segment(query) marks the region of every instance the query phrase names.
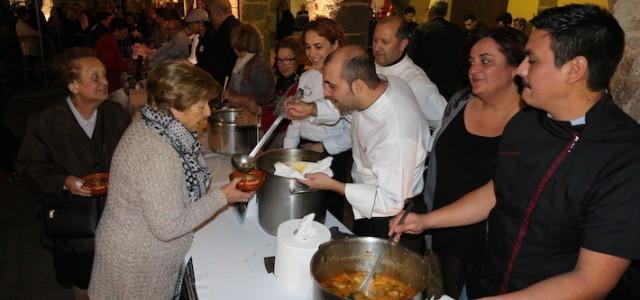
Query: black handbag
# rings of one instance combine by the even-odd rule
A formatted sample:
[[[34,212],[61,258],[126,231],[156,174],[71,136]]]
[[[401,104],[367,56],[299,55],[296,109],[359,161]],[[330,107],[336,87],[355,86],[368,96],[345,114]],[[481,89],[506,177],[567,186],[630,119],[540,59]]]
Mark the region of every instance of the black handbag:
[[[97,197],[72,197],[70,204],[62,207],[46,209],[44,219],[44,235],[50,238],[89,238],[94,237],[99,217],[99,202],[101,199]]]

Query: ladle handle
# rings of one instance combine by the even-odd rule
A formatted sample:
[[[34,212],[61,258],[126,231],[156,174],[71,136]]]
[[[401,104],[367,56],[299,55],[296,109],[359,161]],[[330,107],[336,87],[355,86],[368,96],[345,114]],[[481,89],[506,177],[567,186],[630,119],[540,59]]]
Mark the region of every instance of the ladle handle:
[[[406,218],[411,210],[413,209],[414,203],[413,201],[409,201],[409,202],[405,208],[398,223],[400,225],[404,224]],[[400,233],[396,233],[392,236],[391,240],[392,242],[395,241],[396,236]]]
[[[276,129],[283,119],[285,117],[281,114],[274,122],[250,153],[249,156],[251,158],[255,157],[255,156],[259,150],[260,151],[269,138]]]

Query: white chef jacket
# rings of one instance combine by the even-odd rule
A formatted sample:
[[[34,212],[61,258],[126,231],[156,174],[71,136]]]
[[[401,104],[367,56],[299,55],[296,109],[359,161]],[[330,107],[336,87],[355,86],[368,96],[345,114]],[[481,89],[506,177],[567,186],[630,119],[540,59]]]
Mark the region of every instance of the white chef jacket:
[[[407,83],[416,97],[421,110],[426,118],[430,128],[439,128],[441,123],[445,107],[447,103],[445,98],[441,96],[436,85],[431,81],[423,70],[418,66],[406,55],[401,60],[394,64],[389,66],[383,66],[376,64],[376,69],[377,73],[387,76],[392,75],[400,78]]]
[[[400,78],[387,75],[388,85],[384,93],[369,107],[362,111],[355,111],[346,117],[351,120],[352,149],[354,162],[351,174],[354,182],[345,185],[345,196],[352,206],[355,219],[394,216],[402,210],[405,200],[420,194],[423,189],[423,175],[428,147],[431,138],[427,123],[409,86]],[[331,121],[334,115],[329,112],[330,107],[324,104],[318,106],[318,114],[316,121]]]
[[[298,88],[304,90],[303,101],[308,103],[315,102],[325,102],[328,107],[324,113],[329,115],[330,122],[315,123],[315,118],[309,118],[301,120],[295,120],[291,122],[287,129],[283,144],[283,148],[297,148],[301,137],[309,140],[322,142],[326,152],[332,155],[340,153],[351,148],[351,143],[350,124],[347,119],[340,118],[340,114],[330,101],[324,100],[323,87],[323,80],[321,72],[317,70],[308,70],[301,75],[298,84]]]

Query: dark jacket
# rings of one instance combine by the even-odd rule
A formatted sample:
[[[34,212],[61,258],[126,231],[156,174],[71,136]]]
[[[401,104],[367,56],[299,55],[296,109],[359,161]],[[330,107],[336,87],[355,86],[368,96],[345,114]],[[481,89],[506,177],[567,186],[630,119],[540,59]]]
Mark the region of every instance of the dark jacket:
[[[280,18],[278,21],[276,31],[277,39],[280,40],[284,38],[293,34],[295,27],[295,23],[293,15],[289,9],[282,11]]]
[[[455,25],[440,17],[436,17],[416,28],[412,42],[409,50],[409,55],[416,64],[421,67],[436,86],[445,99],[449,99],[455,91],[461,88],[464,80],[464,63],[463,50],[464,36],[461,30]]]
[[[97,43],[100,38],[105,34],[109,33],[110,31],[108,27],[99,22],[98,22],[90,29],[89,34],[88,46],[90,47],[94,47]]]
[[[111,101],[106,101],[98,107],[96,124],[92,138],[88,137],[78,123],[67,103],[65,98],[61,96],[54,104],[30,118],[25,137],[18,154],[16,165],[20,175],[26,180],[30,190],[38,195],[44,209],[67,207],[73,199],[68,191],[63,190],[64,182],[67,176],[72,175],[80,177],[99,172],[108,172],[110,168],[112,155],[121,136],[128,125],[130,120],[129,116],[119,104]],[[71,252],[93,252],[93,238],[87,239],[57,239],[51,242],[54,248]]]
[[[262,106],[266,105],[273,100],[273,96],[275,91],[275,81],[273,72],[271,67],[267,61],[261,57],[259,53],[258,53],[245,64],[242,73],[242,77],[240,80],[240,89],[236,90],[239,94],[251,96],[252,100],[256,102],[258,105]]]
[[[222,85],[226,76],[230,76],[236,61],[237,57],[230,44],[230,35],[232,30],[241,23],[233,16],[229,16],[217,29],[210,38],[206,37],[203,42],[203,52],[201,56],[198,56],[198,66],[208,72]],[[200,45],[198,50],[200,52]]]
[[[496,294],[500,288],[509,262],[513,262],[513,270],[508,281],[507,292],[520,290],[545,279],[574,270],[581,248],[633,260],[640,259],[640,187],[640,125],[616,106],[607,92],[587,113],[585,125],[572,126],[569,122],[554,121],[543,111],[531,108],[524,109],[514,116],[505,127],[499,147],[494,184],[496,196],[496,204],[488,218],[488,253],[477,270],[477,275],[467,286],[471,299]],[[522,227],[526,212],[534,207],[527,227]],[[514,249],[520,249],[515,260],[509,260]],[[525,235],[519,244],[516,237],[524,231]],[[532,205],[532,199],[537,199],[536,206]],[[549,175],[552,166],[558,167]],[[567,153],[562,161],[560,153]],[[576,133],[579,139],[571,138]]]

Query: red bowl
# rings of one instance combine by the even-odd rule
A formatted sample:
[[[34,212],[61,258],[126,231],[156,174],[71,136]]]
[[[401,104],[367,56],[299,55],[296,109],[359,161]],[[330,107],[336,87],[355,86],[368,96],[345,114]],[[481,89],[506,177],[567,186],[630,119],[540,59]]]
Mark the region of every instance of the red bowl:
[[[109,173],[103,172],[88,175],[83,177],[82,178],[84,182],[83,187],[91,191],[92,196],[102,196],[107,194],[108,189],[108,185]]]
[[[229,179],[232,180],[240,176],[243,179],[237,183],[236,186],[237,189],[244,192],[253,192],[258,190],[262,185],[266,179],[266,175],[264,171],[257,169],[253,169],[247,173],[243,173],[238,171],[234,171],[229,175]]]

